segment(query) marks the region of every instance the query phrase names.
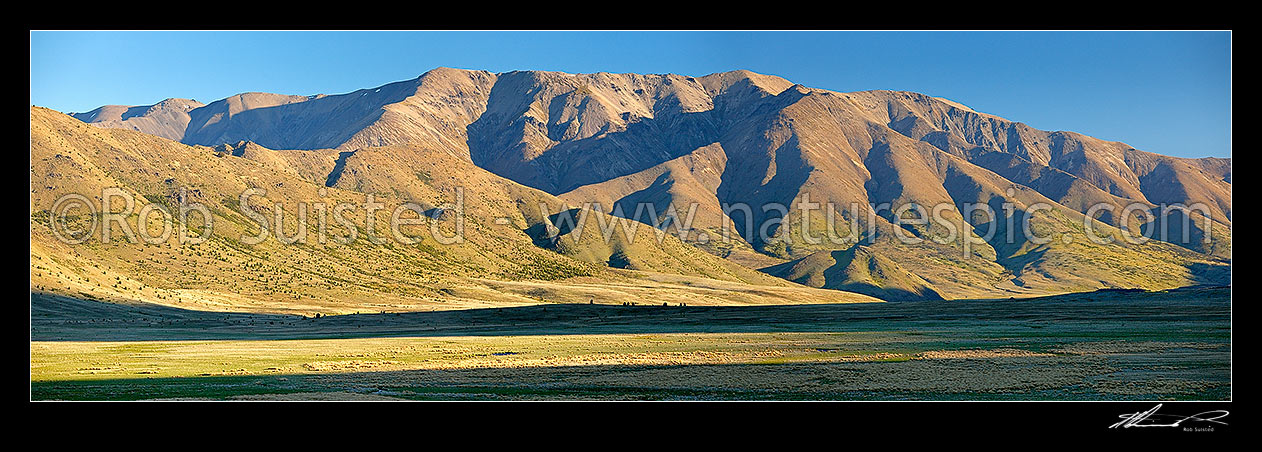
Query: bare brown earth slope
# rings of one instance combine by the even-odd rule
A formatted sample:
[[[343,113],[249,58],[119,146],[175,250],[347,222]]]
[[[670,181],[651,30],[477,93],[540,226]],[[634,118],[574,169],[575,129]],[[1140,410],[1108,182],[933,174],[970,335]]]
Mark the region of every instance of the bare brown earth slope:
[[[127,128],[221,150],[304,180],[351,193],[395,193],[400,197],[442,201],[430,181],[453,177],[456,183],[496,185],[485,208],[509,213],[524,254],[544,249],[592,264],[758,282],[742,270],[691,253],[698,249],[810,286],[857,291],[890,299],[1024,295],[1122,287],[1157,289],[1229,281],[1231,238],[1231,159],[1189,159],[1164,156],[1075,133],[1042,131],[933,96],[897,91],[834,92],[797,85],[778,77],[737,71],[702,76],[520,71],[501,73],[440,68],[410,80],[339,95],[293,96],[247,93],[202,106],[171,101],[151,107],[107,107],[75,117],[104,128]],[[540,199],[583,212],[599,211],[658,225],[681,237],[640,253],[639,246],[581,238],[570,243],[539,243],[540,221],[515,205]],[[944,222],[900,226],[892,208],[910,204],[935,208]],[[1120,240],[1123,234],[1164,229],[1168,234],[1138,245]],[[1178,211],[1158,221],[1164,204],[1196,205],[1185,222]],[[1015,227],[1002,220],[990,228],[976,205],[989,206],[1001,219],[1018,218]],[[799,202],[833,203],[837,213],[798,211]],[[1033,234],[1053,239],[1036,244],[1019,225],[1028,213]],[[1112,243],[1092,243],[1083,235],[1086,224]],[[483,234],[490,240],[508,240],[492,223]],[[483,273],[495,274],[500,265],[478,264]],[[680,221],[694,208],[692,222]],[[718,240],[726,229],[732,240]]]

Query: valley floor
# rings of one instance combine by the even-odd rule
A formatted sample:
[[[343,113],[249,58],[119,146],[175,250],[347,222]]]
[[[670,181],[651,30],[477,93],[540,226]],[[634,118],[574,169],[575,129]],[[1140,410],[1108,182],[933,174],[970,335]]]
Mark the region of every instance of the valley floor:
[[[316,400],[458,399],[777,400],[1225,400],[1231,398],[1231,301],[1229,288],[1192,288],[1160,292],[1106,291],[1032,299],[776,306],[625,306],[563,304],[453,311],[346,315],[306,319],[298,316],[190,311],[151,305],[121,305],[32,293],[31,398],[37,400],[235,399]]]

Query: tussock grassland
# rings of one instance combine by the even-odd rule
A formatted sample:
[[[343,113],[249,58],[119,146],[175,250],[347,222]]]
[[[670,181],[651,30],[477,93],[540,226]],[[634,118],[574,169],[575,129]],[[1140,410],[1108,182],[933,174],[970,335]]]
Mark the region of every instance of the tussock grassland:
[[[1027,300],[959,301],[800,306],[696,307],[561,305],[425,313],[352,315],[287,321],[247,314],[204,313],[102,304],[60,311],[49,307],[70,301],[42,296],[36,301],[31,349],[32,399],[147,399],[170,398],[249,399],[352,399],[375,398],[432,399],[1095,399],[1230,399],[1230,293],[1228,289],[1186,289],[1167,292],[1111,291]]]

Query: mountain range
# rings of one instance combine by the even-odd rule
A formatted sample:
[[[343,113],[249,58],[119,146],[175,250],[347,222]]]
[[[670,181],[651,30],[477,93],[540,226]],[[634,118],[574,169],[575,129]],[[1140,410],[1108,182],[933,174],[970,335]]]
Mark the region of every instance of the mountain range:
[[[68,115],[32,106],[32,239],[33,285],[84,296],[197,304],[201,307],[293,311],[343,311],[488,306],[545,301],[752,303],[823,302],[1026,296],[1120,287],[1154,289],[1230,282],[1231,222],[1231,159],[1170,157],[1069,131],[1043,131],[937,97],[902,91],[837,92],[803,86],[775,76],[739,70],[702,76],[517,71],[505,73],[439,68],[413,79],[337,95],[240,94],[209,103],[173,98],[148,106],[107,106]],[[367,194],[435,209],[461,198],[467,226],[461,244],[323,244],[242,246],[233,237],[257,232],[237,200],[246,188],[266,188],[265,198],[292,220],[294,204],[316,200],[361,200]],[[115,186],[170,207],[189,196],[211,207],[216,224],[234,232],[196,245],[64,244],[52,239],[47,213],[61,195]],[[609,240],[580,233],[557,214],[571,214],[591,232],[620,217],[663,227]],[[911,224],[893,208],[906,205],[933,207],[943,221]],[[1003,219],[1030,217],[1030,229],[1054,240],[1036,241],[1017,224],[980,218],[975,206],[987,206]],[[1170,234],[1140,244],[1122,237],[1163,228]],[[796,209],[800,202],[834,203],[838,214]],[[1099,244],[1085,239],[1084,224],[1111,241]],[[859,233],[839,240],[814,240],[848,229]],[[1162,216],[1164,205],[1199,206]],[[695,209],[690,222],[668,212]],[[269,300],[278,297],[294,300],[282,309]]]

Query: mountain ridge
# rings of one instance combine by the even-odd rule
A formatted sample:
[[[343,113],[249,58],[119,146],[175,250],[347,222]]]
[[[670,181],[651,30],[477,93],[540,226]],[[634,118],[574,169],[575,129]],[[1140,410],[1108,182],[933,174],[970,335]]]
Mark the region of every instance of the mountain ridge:
[[[671,74],[574,74],[540,71],[487,72],[439,67],[413,79],[337,95],[293,96],[245,93],[175,114],[192,103],[125,109],[104,107],[74,117],[98,127],[131,129],[169,138],[187,116],[180,142],[207,146],[251,142],[267,149],[354,153],[373,148],[424,149],[443,153],[576,206],[598,202],[605,213],[624,206],[622,216],[631,216],[636,204],[651,204],[659,214],[672,205],[697,205],[700,217],[685,241],[718,256],[748,262],[785,263],[802,282],[867,281],[855,262],[867,262],[889,273],[912,273],[926,282],[888,288],[891,294],[933,294],[949,298],[1026,292],[1041,293],[1134,285],[1156,289],[1203,282],[1205,265],[1220,266],[1230,262],[1231,210],[1231,158],[1172,158],[1068,131],[1045,131],[970,108],[959,102],[906,91],[875,90],[847,93],[811,88],[777,77],[739,70],[694,77]],[[1043,203],[1052,210],[1034,215],[1036,227],[1066,233],[1094,223],[1109,236],[1173,223],[1118,215],[1129,204],[1152,214],[1166,204],[1203,205],[1190,214],[1190,236],[1132,247],[1110,245],[1092,251],[1077,244],[1004,243],[983,238],[974,217],[964,217],[969,204],[1006,205],[1024,213]],[[965,229],[955,240],[980,242],[974,254],[953,257],[932,244],[892,244],[898,219],[871,207],[880,203],[948,206],[944,217]],[[875,241],[815,244],[804,238],[823,232],[821,214],[726,213],[723,204],[791,205],[808,198],[815,202],[858,203],[865,206],[840,222],[858,228]],[[907,229],[921,238],[943,237],[947,231],[935,224]],[[735,230],[735,242],[723,244],[707,239],[725,228]],[[743,224],[762,224],[780,219],[765,238]],[[328,179],[331,185],[343,183],[344,172]],[[964,271],[944,271],[943,260]],[[663,215],[635,220],[653,224]],[[877,286],[864,293],[882,294]]]

